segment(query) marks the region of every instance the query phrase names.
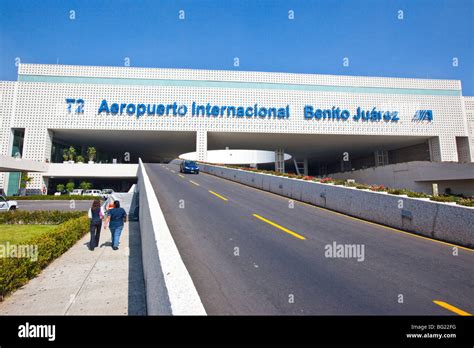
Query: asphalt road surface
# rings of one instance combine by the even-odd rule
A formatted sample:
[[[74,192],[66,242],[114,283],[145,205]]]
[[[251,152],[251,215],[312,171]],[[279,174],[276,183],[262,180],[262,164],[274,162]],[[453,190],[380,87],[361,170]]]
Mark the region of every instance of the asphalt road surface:
[[[68,200],[17,200],[19,210],[31,211],[38,210],[52,210],[69,211],[73,210],[80,211],[87,211],[91,206],[93,200],[74,200],[73,204]]]
[[[425,239],[295,201],[293,208],[289,199],[206,174],[180,174],[176,164],[147,164],[146,168],[172,234],[208,314],[229,314],[256,315],[260,314],[369,315],[455,315],[474,312],[474,251],[458,248],[458,255],[453,255],[453,246]],[[345,257],[330,257],[329,250],[335,244],[346,250]],[[351,255],[345,245],[353,246]]]

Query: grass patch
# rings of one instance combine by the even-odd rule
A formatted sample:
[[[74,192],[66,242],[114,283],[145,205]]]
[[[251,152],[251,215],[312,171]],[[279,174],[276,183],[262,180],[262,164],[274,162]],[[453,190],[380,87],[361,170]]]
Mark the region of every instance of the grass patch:
[[[57,226],[55,225],[14,225],[0,224],[0,244],[5,244],[6,242],[10,242],[10,244],[19,244],[39,235],[53,231]]]

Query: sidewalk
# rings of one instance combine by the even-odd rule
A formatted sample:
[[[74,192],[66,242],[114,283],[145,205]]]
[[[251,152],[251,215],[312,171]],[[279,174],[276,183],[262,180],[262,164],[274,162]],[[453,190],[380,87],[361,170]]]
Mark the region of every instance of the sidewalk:
[[[90,236],[89,232],[69,250],[53,262],[35,278],[0,303],[0,315],[146,315],[145,291],[144,284],[139,228],[138,222],[130,222],[125,225],[121,238],[120,248],[116,251],[112,250],[110,231],[102,229],[99,247],[92,252],[87,247]]]

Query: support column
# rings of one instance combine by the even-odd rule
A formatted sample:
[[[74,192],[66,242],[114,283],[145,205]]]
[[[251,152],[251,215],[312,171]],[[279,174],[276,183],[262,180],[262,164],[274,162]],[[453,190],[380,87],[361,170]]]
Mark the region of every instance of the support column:
[[[13,140],[13,133],[12,129],[13,125],[13,121],[15,118],[16,105],[18,89],[18,82],[5,82],[2,86],[2,90],[0,94],[0,154],[4,155],[11,156]],[[10,173],[6,172],[4,173],[0,173],[0,188],[6,193],[8,190],[10,178]]]
[[[275,150],[275,171],[283,173],[285,172],[284,152],[284,150],[280,148],[279,148]]]
[[[53,141],[53,133],[51,130],[47,130],[45,145],[45,160],[51,162],[52,151]]]
[[[470,142],[468,137],[456,137],[456,145],[459,163],[470,163],[472,155],[470,149]]]
[[[51,158],[52,136],[52,132],[45,128],[26,128],[24,142],[22,158],[29,159],[41,162],[45,162],[46,158],[49,162]],[[45,184],[42,173],[28,173],[28,176],[33,178],[31,182],[27,185],[27,189],[26,191],[27,195],[40,194],[42,193],[42,189]]]
[[[203,162],[207,161],[207,131],[203,130],[198,130],[196,133],[196,148],[197,160],[199,161],[203,161]]]
[[[308,159],[306,158],[304,158],[304,175],[307,176],[308,176]]]
[[[456,139],[453,135],[452,137],[437,137],[429,139],[430,160],[434,162],[458,162],[458,156],[456,143]]]

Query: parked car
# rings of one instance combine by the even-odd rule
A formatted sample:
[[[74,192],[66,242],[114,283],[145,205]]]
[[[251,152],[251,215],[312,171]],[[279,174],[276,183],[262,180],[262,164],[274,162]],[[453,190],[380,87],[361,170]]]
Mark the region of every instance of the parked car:
[[[82,195],[84,190],[82,189],[74,189],[71,193],[71,195]]]
[[[66,195],[70,194],[69,191],[68,191],[65,189],[61,191],[57,191],[53,194],[56,196],[62,195]]]
[[[86,190],[83,194],[87,196],[96,196],[101,197],[102,195],[101,190],[96,189],[92,189],[90,190]]]
[[[104,200],[107,200],[109,196],[110,195],[114,193],[114,190],[110,189],[103,189],[101,193]]]
[[[2,196],[0,196],[0,212],[7,211],[12,211],[17,209],[18,208],[18,204],[17,201],[9,200],[8,200]]]
[[[195,161],[185,160],[183,160],[180,165],[180,172],[183,173],[194,173],[199,174],[199,167],[196,163]]]

